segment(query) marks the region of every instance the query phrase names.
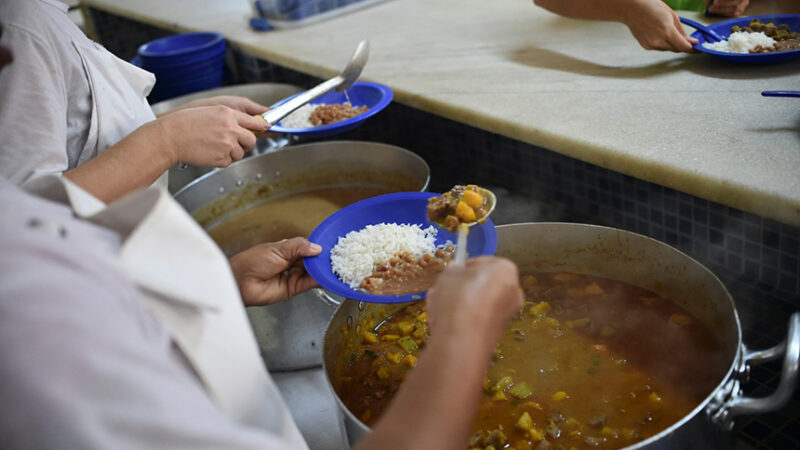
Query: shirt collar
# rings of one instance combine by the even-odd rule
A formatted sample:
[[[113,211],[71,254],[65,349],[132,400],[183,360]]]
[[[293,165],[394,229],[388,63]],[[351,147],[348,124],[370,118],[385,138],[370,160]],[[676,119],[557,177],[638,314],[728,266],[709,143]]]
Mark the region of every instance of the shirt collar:
[[[122,244],[118,255],[122,268],[131,279],[141,287],[176,301],[201,307],[216,309],[220,299],[231,295],[231,285],[235,285],[228,261],[220,249],[194,220],[165,190],[153,187],[129,195],[107,206],[64,177],[47,176],[36,179],[24,186],[26,190],[44,198],[71,206],[75,214],[91,222],[111,229],[119,233]]]

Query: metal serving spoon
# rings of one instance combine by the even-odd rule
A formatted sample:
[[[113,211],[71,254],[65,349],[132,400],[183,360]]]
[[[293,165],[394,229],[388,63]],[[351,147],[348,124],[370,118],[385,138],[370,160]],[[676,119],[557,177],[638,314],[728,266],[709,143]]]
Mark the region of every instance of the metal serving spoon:
[[[477,224],[484,223],[495,208],[497,199],[495,194],[489,190],[478,186],[479,193],[488,201],[488,210],[484,216],[480,219],[469,223],[461,223],[457,228],[457,239],[454,260],[457,263],[465,263],[467,256],[467,242],[468,228],[469,228]]]
[[[349,87],[357,80],[367,61],[369,54],[369,45],[368,41],[364,40],[359,43],[348,64],[340,74],[318,85],[311,89],[300,94],[288,101],[274,108],[269,110],[261,115],[270,125],[274,125],[282,119],[297,109],[316,98],[333,89],[339,92]]]
[[[684,17],[679,17],[680,22],[685,24],[698,30],[707,37],[707,41],[712,42],[716,42],[725,40],[720,35],[710,28],[704,25],[697,22]]]

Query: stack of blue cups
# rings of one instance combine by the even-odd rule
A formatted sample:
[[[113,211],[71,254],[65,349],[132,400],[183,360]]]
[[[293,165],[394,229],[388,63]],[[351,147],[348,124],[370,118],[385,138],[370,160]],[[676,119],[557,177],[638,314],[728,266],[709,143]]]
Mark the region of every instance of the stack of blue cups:
[[[225,63],[226,45],[224,38],[221,34],[212,32],[196,32],[169,36],[146,43],[139,47],[136,64],[153,73],[157,81],[148,99],[152,103],[199,91],[221,87]]]

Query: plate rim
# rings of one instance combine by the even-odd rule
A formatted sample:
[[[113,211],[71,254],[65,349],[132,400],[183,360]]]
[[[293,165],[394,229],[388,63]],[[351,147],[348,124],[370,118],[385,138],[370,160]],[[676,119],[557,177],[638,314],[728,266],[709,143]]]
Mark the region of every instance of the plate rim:
[[[269,131],[273,132],[297,135],[307,135],[321,133],[329,133],[344,127],[343,131],[348,131],[348,126],[358,124],[366,120],[370,117],[376,114],[386,107],[393,99],[393,93],[392,89],[385,85],[378,83],[363,81],[357,81],[352,85],[366,86],[378,89],[383,95],[380,101],[366,112],[345,120],[321,126],[304,128],[290,128],[277,125],[272,126]],[[271,105],[270,108],[276,107],[303,93],[301,92],[285,98]]]

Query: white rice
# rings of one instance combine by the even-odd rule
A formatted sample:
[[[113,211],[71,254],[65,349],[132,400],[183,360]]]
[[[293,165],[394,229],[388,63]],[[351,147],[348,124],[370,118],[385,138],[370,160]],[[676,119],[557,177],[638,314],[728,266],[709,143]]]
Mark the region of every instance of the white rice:
[[[715,51],[733,53],[747,53],[759,46],[767,48],[774,46],[776,41],[762,32],[734,32],[728,38],[728,40],[724,40],[712,43],[704,42],[702,47]]]
[[[285,128],[309,128],[314,126],[310,121],[310,116],[317,106],[325,104],[313,104],[307,103],[282,119],[279,124]]]
[[[418,259],[426,253],[433,253],[436,249],[435,242],[437,231],[432,225],[425,229],[418,225],[387,223],[381,223],[376,225],[369,225],[358,231],[352,231],[341,237],[331,251],[331,266],[335,274],[345,283],[355,290],[359,287],[364,278],[372,274],[378,265],[385,263],[398,253],[407,252]]]

